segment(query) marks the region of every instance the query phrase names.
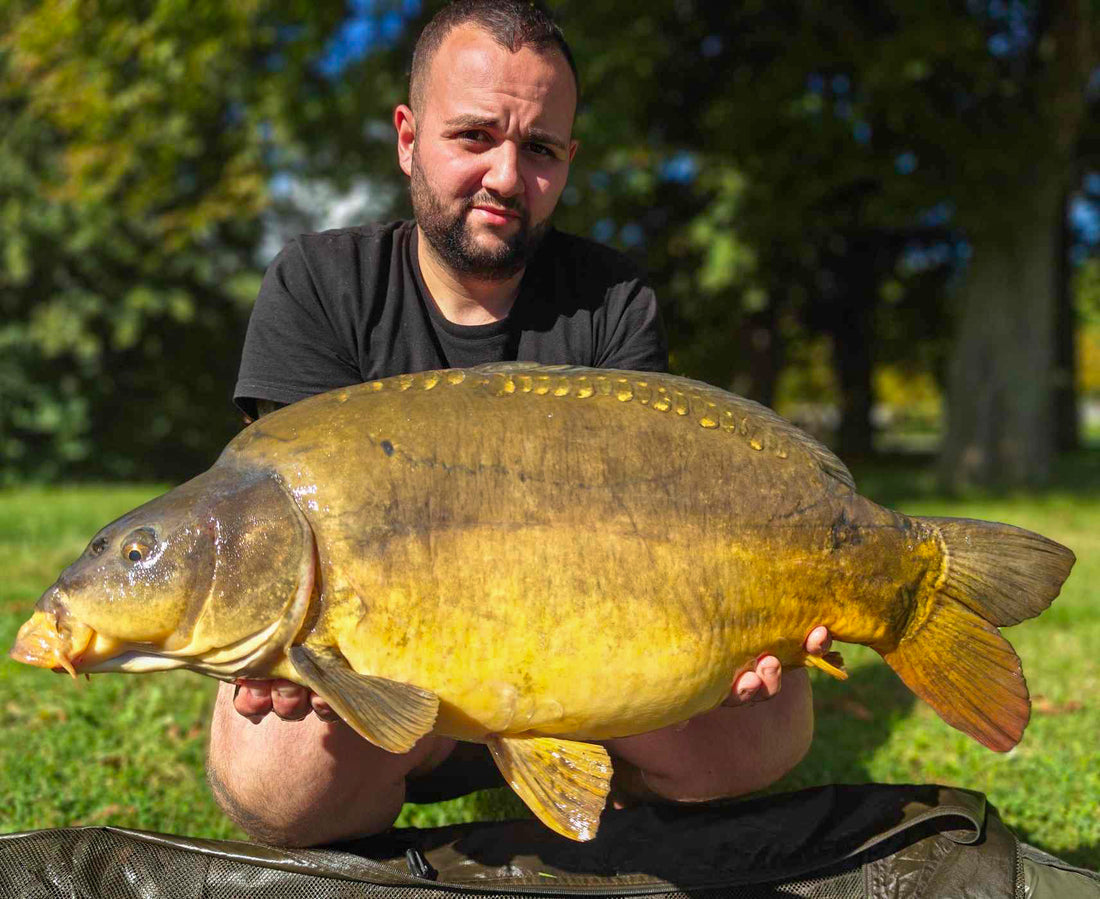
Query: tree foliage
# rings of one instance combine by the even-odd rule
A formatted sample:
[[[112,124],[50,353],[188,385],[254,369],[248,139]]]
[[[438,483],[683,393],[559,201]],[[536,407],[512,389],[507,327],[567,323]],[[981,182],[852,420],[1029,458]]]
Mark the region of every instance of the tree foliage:
[[[744,181],[733,228],[754,261],[753,274],[716,300],[741,307],[729,325],[750,325],[763,296],[773,337],[787,318],[832,335],[844,407],[849,413],[848,448],[865,448],[873,365],[894,353],[910,356],[903,344],[884,342],[876,329],[884,294],[907,297],[939,334],[953,325],[949,427],[941,467],[948,486],[977,482],[1035,483],[1046,479],[1054,449],[1053,405],[1057,384],[1071,380],[1056,367],[1057,277],[1064,248],[1058,240],[1065,194],[1076,186],[1082,147],[1096,136],[1096,91],[1088,92],[1100,60],[1100,6],[1090,1],[923,3],[899,0],[886,4],[796,2],[708,4],[679,0],[649,7],[648,24],[631,23],[646,43],[647,66],[616,75],[635,97],[617,96],[613,104],[644,124],[650,153],[691,152],[704,173],[692,187],[732,182],[719,173],[730,170]],[[929,292],[913,261],[922,257],[957,270],[952,310],[945,310],[942,290]],[[601,16],[580,3],[567,5],[580,21]],[[717,325],[715,306],[706,302],[702,330]],[[605,25],[584,32],[606,35]]]
[[[344,12],[334,5],[98,2],[59,2],[7,4],[0,29],[0,97],[6,126],[0,134],[0,302],[4,307],[0,327],[0,460],[6,475],[79,475],[177,478],[200,469],[237,427],[228,402],[246,315],[258,283],[254,255],[261,231],[258,213],[268,203],[268,186],[287,135],[301,131],[305,100],[323,81],[310,71],[310,59]]]
[[[772,403],[784,369],[830,344],[836,374],[828,386],[844,412],[842,451],[868,449],[874,370],[885,363],[946,374],[951,330],[956,329],[952,422],[945,472],[978,480],[1005,471],[1023,481],[1042,476],[1052,448],[1019,455],[1001,422],[1027,434],[1050,409],[1053,338],[1035,336],[1050,329],[1058,204],[1100,139],[1085,87],[1096,58],[1098,5],[1092,0],[855,3],[659,0],[644,6],[563,0],[555,5],[581,65],[582,99],[575,128],[582,147],[557,215],[558,225],[616,244],[645,262],[667,306],[675,368]],[[407,214],[404,180],[394,161],[391,109],[404,99],[412,40],[439,3],[310,0],[182,3],[178,0],[13,0],[0,13],[0,197],[0,457],[7,472],[179,477],[204,465],[235,427],[228,402],[244,323],[262,265],[256,254],[266,234],[320,221],[292,201],[304,185],[323,185],[328,197],[365,184],[377,215]],[[1016,395],[1028,398],[1015,418],[995,412]],[[991,423],[981,432],[958,431],[965,422]]]

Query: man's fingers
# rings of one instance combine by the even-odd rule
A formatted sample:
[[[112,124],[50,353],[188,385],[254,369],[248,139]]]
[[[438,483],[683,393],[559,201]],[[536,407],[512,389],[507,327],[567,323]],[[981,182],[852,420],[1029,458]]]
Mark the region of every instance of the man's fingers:
[[[810,632],[805,641],[805,648],[808,653],[812,655],[823,655],[828,652],[832,644],[832,639],[827,628],[823,626],[817,626]]]
[[[320,719],[328,722],[332,722],[341,720],[339,716],[324,699],[314,693],[310,693],[310,699],[311,705],[314,712]]]
[[[299,720],[310,713],[312,695],[308,689],[285,679],[269,680],[259,680],[239,679],[237,683],[233,704],[237,712],[256,723],[272,712],[284,720]]]
[[[309,691],[304,687],[286,680],[277,680],[272,683],[271,692],[273,710],[278,717],[287,720],[299,720],[309,714],[311,710]]]
[[[263,681],[252,681],[242,680],[237,682],[233,703],[235,710],[240,714],[256,722],[271,711],[272,707],[270,683]]]
[[[771,698],[779,692],[781,685],[781,664],[777,658],[769,655],[757,660],[756,671],[762,682],[762,687],[755,697],[754,701]]]
[[[738,705],[752,702],[763,687],[763,682],[754,670],[750,670],[743,673],[735,680],[728,705]]]
[[[723,705],[731,707],[770,699],[779,692],[781,685],[781,664],[775,656],[765,655],[757,659],[753,669],[742,672],[735,680],[729,696]]]
[[[781,688],[782,668],[778,658],[772,655],[762,655],[756,661],[753,668],[742,672],[735,680],[728,698],[723,702],[723,706],[732,707],[767,700],[777,695]],[[815,626],[807,636],[804,645],[807,652],[812,655],[821,656],[828,652],[832,644],[832,639],[826,626]]]

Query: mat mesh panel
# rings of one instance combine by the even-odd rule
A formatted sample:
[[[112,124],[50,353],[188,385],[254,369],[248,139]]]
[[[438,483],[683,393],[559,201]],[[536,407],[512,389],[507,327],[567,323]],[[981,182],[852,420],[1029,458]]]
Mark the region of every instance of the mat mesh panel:
[[[88,830],[80,831],[46,831],[0,842],[0,896],[4,899],[218,899],[457,899],[462,893],[430,887],[387,887],[285,871],[243,861],[161,846],[106,831]],[[857,870],[826,880],[796,880],[781,885],[733,887],[695,891],[653,894],[651,899],[770,899],[774,897],[804,897],[808,899],[864,899],[862,871]],[[484,899],[515,899],[517,894],[468,893],[464,895]]]

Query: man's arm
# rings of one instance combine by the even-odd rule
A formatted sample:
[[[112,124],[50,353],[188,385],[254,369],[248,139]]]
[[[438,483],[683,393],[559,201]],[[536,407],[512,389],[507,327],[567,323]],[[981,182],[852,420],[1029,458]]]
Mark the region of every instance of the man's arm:
[[[251,401],[255,408],[257,413],[256,418],[258,419],[289,404],[265,399],[256,399]]]

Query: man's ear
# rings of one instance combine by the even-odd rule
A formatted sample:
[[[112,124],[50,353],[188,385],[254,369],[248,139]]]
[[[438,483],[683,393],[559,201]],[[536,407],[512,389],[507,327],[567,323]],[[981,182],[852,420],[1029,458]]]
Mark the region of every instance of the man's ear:
[[[411,177],[413,152],[415,143],[415,117],[412,111],[407,105],[401,104],[396,107],[393,114],[394,125],[397,132],[397,148],[399,165],[405,174]]]

